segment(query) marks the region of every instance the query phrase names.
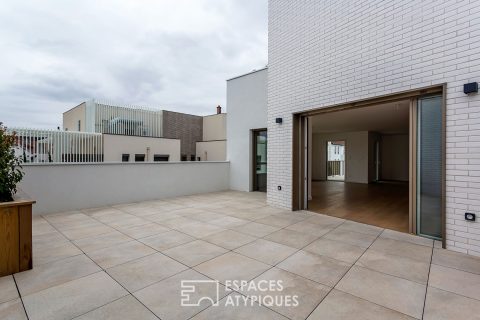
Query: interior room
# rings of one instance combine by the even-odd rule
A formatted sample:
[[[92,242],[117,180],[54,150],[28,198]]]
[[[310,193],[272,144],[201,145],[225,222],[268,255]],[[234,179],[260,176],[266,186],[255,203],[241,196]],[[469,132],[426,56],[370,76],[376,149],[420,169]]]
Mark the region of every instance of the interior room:
[[[404,232],[409,231],[409,100],[406,100],[365,107],[348,109],[318,114],[309,118],[310,130],[310,169],[311,185],[308,206],[309,210],[350,220]]]

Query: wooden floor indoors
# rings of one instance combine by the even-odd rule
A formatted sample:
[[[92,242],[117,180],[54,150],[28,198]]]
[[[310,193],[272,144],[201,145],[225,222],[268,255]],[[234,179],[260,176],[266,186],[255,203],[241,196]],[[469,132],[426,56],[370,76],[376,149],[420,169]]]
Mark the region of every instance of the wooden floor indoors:
[[[312,181],[312,199],[308,204],[308,210],[341,218],[403,232],[408,232],[408,221],[409,217],[408,208],[409,204],[408,193],[408,182],[384,182],[368,184],[341,182],[337,181]]]

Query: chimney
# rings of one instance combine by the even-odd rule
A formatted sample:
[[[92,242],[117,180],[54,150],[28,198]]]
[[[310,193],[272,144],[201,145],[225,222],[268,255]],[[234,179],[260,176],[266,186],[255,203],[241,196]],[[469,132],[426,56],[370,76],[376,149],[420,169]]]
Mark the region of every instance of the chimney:
[[[218,105],[217,108],[217,114],[221,114],[222,113],[222,109],[220,105]]]

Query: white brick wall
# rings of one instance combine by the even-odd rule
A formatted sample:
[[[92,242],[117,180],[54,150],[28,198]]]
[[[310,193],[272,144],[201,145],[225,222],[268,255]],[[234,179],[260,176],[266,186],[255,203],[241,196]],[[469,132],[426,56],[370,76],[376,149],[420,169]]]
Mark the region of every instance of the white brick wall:
[[[464,219],[464,212],[468,210],[480,214],[480,94],[467,96],[463,92],[463,83],[480,81],[480,6],[478,0],[389,0],[385,1],[361,0],[304,0],[300,1],[282,0],[269,0],[268,128],[269,132],[268,200],[271,205],[291,207],[291,191],[292,113],[372,97],[439,84],[447,83],[447,245],[449,249],[480,255],[480,223],[467,223]],[[276,117],[284,117],[284,125],[278,125],[273,122]],[[282,185],[282,191],[277,190],[278,185]]]

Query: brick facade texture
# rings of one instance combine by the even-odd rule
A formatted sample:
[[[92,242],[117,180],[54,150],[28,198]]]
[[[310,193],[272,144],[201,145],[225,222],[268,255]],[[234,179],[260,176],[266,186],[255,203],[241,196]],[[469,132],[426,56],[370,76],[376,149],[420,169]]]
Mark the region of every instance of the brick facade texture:
[[[169,111],[163,111],[163,137],[166,138],[181,139],[181,156],[186,155],[189,162],[192,155],[195,156],[196,152],[196,141],[202,141],[203,133],[203,117]]]
[[[270,205],[291,208],[292,170],[292,113],[299,112],[372,97],[446,83],[447,115],[446,166],[447,248],[480,256],[480,222],[469,223],[464,220],[464,212],[469,211],[480,214],[480,94],[467,95],[463,94],[463,83],[480,81],[480,7],[475,0],[390,0],[384,1],[362,0],[306,0],[302,1],[280,0],[269,0],[268,128],[269,133],[268,164],[269,179],[267,197]],[[281,126],[275,123],[275,117],[283,117],[284,122]],[[282,185],[282,191],[277,190],[278,185]]]

